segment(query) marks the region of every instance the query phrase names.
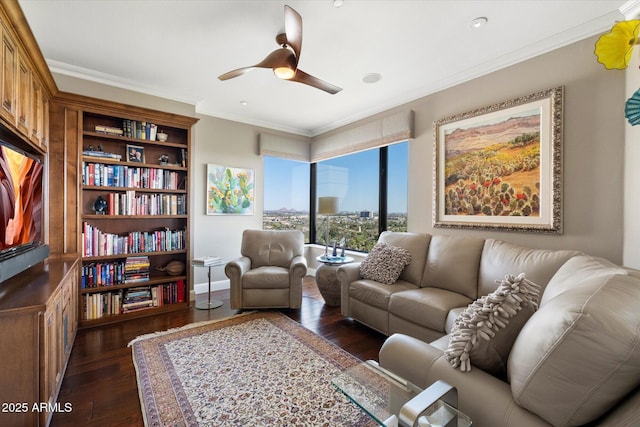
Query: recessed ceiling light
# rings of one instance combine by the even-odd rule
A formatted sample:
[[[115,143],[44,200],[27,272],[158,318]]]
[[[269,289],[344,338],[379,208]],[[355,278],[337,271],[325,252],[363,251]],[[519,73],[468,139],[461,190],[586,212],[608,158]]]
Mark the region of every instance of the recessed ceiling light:
[[[343,0],[334,0],[333,3],[334,7],[338,8],[342,6],[343,6],[344,2]]]
[[[362,81],[362,82],[366,83],[371,84],[379,82],[382,78],[382,75],[378,73],[368,73],[363,76]]]
[[[469,27],[473,29],[477,29],[482,27],[487,24],[488,20],[488,18],[484,17],[479,17],[474,19],[470,22]]]
[[[240,105],[243,106],[247,106],[248,104],[248,102],[246,101],[240,101]]]

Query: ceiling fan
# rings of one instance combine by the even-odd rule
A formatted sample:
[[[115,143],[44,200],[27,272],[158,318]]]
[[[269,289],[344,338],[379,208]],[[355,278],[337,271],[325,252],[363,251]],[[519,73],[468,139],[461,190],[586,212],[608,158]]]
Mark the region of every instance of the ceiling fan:
[[[282,79],[306,84],[332,94],[335,94],[343,89],[310,75],[301,70],[297,67],[301,52],[302,36],[302,17],[292,8],[286,5],[284,6],[285,24],[285,33],[276,35],[276,41],[281,47],[272,52],[260,62],[256,65],[245,67],[230,71],[219,76],[218,79],[222,81],[240,76],[256,68],[268,68],[272,69],[275,75]]]

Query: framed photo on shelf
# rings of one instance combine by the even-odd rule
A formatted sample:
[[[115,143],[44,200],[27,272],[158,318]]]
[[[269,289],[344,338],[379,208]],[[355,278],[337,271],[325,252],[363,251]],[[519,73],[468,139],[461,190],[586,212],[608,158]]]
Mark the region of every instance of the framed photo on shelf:
[[[127,144],[126,149],[127,147],[126,160],[128,162],[134,162],[145,163],[144,148],[145,147],[133,145]]]
[[[206,211],[206,215],[224,215],[228,214],[245,215],[253,215],[254,211],[254,196],[255,182],[254,171],[250,169],[238,168],[212,164],[207,164]]]
[[[563,87],[558,87],[442,119],[434,123],[433,206],[433,227],[487,229],[562,234],[561,194]]]

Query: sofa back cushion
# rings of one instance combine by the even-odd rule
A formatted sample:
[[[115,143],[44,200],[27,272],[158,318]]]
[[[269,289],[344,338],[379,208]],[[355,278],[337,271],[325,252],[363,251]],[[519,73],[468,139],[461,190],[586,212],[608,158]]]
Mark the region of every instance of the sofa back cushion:
[[[473,300],[477,298],[479,264],[484,242],[483,238],[442,235],[433,235],[431,239],[425,267],[422,278],[421,287],[435,287],[448,290],[462,294]]]
[[[251,259],[251,268],[255,268],[263,266],[276,266],[288,268],[291,262],[294,257],[303,255],[304,251],[304,236],[302,232],[298,230],[245,230],[242,237],[241,254]]]
[[[574,289],[579,289],[583,288],[587,293],[591,289],[586,285],[593,282],[598,283],[604,278],[619,274],[626,275],[628,273],[626,269],[611,262],[603,258],[595,257],[587,255],[581,255],[568,260],[556,273],[549,282],[546,289],[543,294],[540,303],[541,306],[564,292]]]
[[[430,243],[431,235],[419,233],[405,232],[396,232],[384,231],[380,236],[378,242],[387,244],[407,250],[411,256],[411,262],[405,267],[400,275],[399,279],[418,285],[422,277],[426,258]]]
[[[591,422],[612,408],[632,390],[640,384],[640,317],[637,313],[640,305],[640,279],[631,275],[604,274],[587,278],[581,282],[570,278],[576,285],[547,300],[523,327],[515,342],[508,360],[508,373],[514,400],[520,405],[554,425],[581,425]]]
[[[580,252],[571,250],[552,250],[532,249],[493,239],[487,239],[484,244],[480,266],[478,289],[479,295],[486,295],[498,288],[498,281],[507,275],[517,275],[524,272],[527,279],[537,284],[543,292],[550,280],[559,268],[570,258],[581,254]]]

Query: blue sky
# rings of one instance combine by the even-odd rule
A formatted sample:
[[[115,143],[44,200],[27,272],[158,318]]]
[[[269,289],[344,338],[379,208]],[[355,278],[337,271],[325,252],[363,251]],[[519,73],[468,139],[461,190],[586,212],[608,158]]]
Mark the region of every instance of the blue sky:
[[[340,198],[340,210],[345,211],[378,210],[378,177],[379,151],[375,149],[320,162],[317,169],[318,179],[318,196],[336,196]],[[308,210],[309,190],[309,164],[270,157],[265,157],[264,180],[265,210],[276,210],[282,208],[301,210]],[[407,212],[407,180],[408,142],[389,146],[389,182],[388,195],[389,201],[388,212]]]

